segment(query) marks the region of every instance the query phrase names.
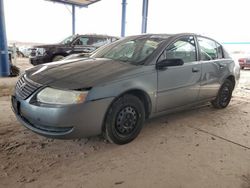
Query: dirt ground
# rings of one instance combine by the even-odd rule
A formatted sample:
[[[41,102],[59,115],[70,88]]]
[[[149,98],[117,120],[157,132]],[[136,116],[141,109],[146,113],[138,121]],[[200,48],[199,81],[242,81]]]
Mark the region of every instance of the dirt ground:
[[[32,188],[37,187],[46,188],[59,187],[94,188],[131,187],[193,188],[250,188],[250,69],[241,71],[240,84],[234,93],[230,105],[225,110],[217,110],[208,105],[201,106],[195,109],[164,116],[147,121],[139,137],[130,144],[119,146],[108,143],[100,137],[94,137],[89,139],[67,140],[57,140],[44,138],[28,130],[19,124],[11,111],[9,94],[17,78],[0,78],[0,85],[0,157],[0,187],[23,187]],[[18,62],[24,67],[30,67],[24,59]]]

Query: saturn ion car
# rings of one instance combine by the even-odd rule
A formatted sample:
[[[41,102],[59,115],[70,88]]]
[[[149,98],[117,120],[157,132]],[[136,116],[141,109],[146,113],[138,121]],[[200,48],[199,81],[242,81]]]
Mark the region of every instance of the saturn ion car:
[[[239,69],[235,69],[235,64],[221,44],[209,38],[193,34],[176,34],[172,35],[146,34],[148,35],[130,36],[101,48],[90,57],[39,65],[28,70],[21,76],[16,85],[12,100],[12,106],[18,120],[27,128],[39,134],[47,137],[68,139],[98,135],[104,135],[110,142],[118,144],[125,144],[136,138],[142,129],[144,121],[157,115],[184,109],[208,101],[216,108],[221,109],[227,107],[230,101],[233,90],[239,78]]]

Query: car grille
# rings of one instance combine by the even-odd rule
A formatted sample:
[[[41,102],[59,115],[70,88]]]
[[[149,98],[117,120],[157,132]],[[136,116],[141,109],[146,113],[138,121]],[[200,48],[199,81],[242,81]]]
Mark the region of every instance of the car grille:
[[[39,88],[41,87],[41,85],[30,80],[25,76],[27,75],[22,75],[24,76],[21,76],[16,85],[16,95],[20,97],[22,99],[26,99]]]

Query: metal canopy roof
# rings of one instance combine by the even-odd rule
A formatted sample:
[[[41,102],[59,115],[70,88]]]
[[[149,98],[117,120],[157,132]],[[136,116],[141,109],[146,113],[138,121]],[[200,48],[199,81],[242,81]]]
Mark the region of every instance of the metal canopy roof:
[[[61,3],[72,5],[75,5],[81,7],[87,7],[87,6],[97,2],[101,0],[47,0],[49,1]]]
[[[60,3],[70,5],[72,6],[72,33],[74,36],[75,32],[75,8],[76,6],[81,7],[86,7],[87,9],[88,5],[90,5],[99,1],[101,0],[46,0],[48,1]]]

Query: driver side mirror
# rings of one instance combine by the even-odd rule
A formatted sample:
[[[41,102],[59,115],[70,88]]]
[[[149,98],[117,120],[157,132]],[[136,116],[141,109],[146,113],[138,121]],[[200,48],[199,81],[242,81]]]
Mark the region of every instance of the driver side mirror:
[[[181,59],[177,58],[175,59],[165,59],[157,63],[156,66],[157,69],[163,69],[170,66],[180,66],[184,64],[184,61]]]

